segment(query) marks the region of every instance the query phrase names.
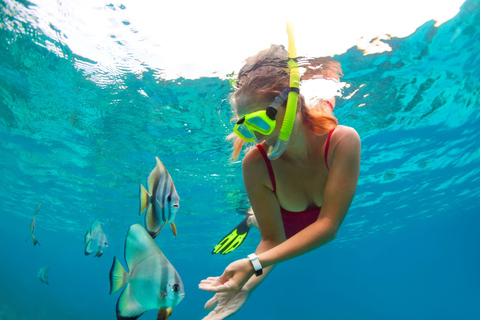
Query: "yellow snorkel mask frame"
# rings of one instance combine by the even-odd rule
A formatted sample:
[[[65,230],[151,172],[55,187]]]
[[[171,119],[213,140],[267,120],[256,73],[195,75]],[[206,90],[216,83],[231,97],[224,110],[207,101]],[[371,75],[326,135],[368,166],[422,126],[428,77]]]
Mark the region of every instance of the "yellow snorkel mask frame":
[[[281,156],[285,150],[289,140],[293,127],[296,114],[299,90],[300,76],[298,64],[295,60],[296,56],[296,50],[292,22],[287,22],[287,30],[289,41],[288,51],[289,53],[289,60],[287,64],[290,74],[290,86],[281,92],[267,109],[254,112],[246,115],[239,119],[234,128],[234,132],[243,140],[247,142],[261,142],[256,140],[255,131],[264,136],[271,134],[275,128],[276,124],[276,116],[278,108],[287,100],[287,104],[284,118],[281,130],[276,142],[275,146],[269,148],[267,152],[268,157],[272,160],[276,159]]]
[[[288,98],[289,92],[296,89],[288,88],[282,91],[275,99],[266,110],[262,110],[250,113],[240,118],[234,127],[234,131],[240,138],[246,142],[262,142],[257,139],[256,134],[257,131],[260,135],[265,136],[270,135],[276,127],[276,116],[279,108]]]

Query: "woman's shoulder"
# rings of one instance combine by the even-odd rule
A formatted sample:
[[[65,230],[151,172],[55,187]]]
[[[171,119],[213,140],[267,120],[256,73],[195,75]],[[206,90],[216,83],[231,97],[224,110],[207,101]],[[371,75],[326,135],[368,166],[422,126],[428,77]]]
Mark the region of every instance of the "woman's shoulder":
[[[354,128],[342,125],[338,125],[332,136],[332,141],[330,142],[334,145],[333,152],[335,154],[348,154],[352,152],[355,153],[359,152],[361,144],[360,136]]]
[[[342,125],[338,125],[335,129],[334,133],[336,134],[334,135],[339,135],[343,137],[350,137],[352,138],[359,137],[358,133],[357,132],[354,128],[348,126]]]
[[[245,169],[254,170],[252,169],[258,170],[261,168],[265,167],[265,160],[260,150],[258,149],[264,147],[261,145],[258,147],[254,147],[252,148],[248,151],[243,159],[242,164],[243,169]]]
[[[244,177],[245,183],[251,183],[255,181],[256,184],[259,181],[264,185],[273,190],[273,187],[269,177],[268,168],[266,164],[266,161],[263,156],[258,147],[253,147],[248,151],[243,160],[242,165],[242,169]],[[266,147],[265,145],[262,147]]]
[[[338,125],[335,129],[335,130],[332,136],[332,140],[331,142],[335,144],[339,143],[341,141],[348,141],[352,143],[360,142],[360,138],[358,133],[357,132],[354,128],[342,125]]]

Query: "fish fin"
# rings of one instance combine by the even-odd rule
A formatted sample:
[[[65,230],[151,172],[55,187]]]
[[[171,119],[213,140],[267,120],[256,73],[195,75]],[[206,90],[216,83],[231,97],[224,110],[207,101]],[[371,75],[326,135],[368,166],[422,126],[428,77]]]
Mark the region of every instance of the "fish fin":
[[[141,215],[147,208],[150,202],[150,198],[151,196],[150,194],[141,183],[140,186],[140,210],[139,214]]]
[[[98,251],[94,257],[101,257],[103,255],[103,251],[99,250],[101,251]]]
[[[38,241],[34,235],[32,235],[33,242],[33,246],[34,246],[38,244],[39,245],[41,245]]]
[[[92,237],[97,234],[100,233],[104,233],[100,223],[98,220],[95,220],[91,227],[91,235]]]
[[[155,207],[153,205],[148,208],[148,209],[147,213],[145,217],[145,227],[148,232],[151,236],[153,238],[155,238],[159,233],[165,224],[164,222],[163,225],[160,225],[160,221],[158,216],[154,210]]]
[[[174,222],[173,222],[169,224],[171,225],[170,226],[172,230],[174,236],[177,237],[177,230],[176,226]]]
[[[134,320],[141,316],[142,314],[146,312],[141,305],[136,299],[132,292],[132,289],[130,285],[127,286],[120,296],[117,302],[116,308],[117,320]]]
[[[214,254],[220,253],[224,255],[230,253],[241,245],[246,238],[250,229],[247,223],[249,216],[247,216],[230,232],[215,246],[211,253]]]
[[[159,157],[155,157],[156,159],[156,165],[149,175],[147,182],[147,186],[151,193],[154,189],[155,191],[155,186],[156,186],[160,178],[164,173],[166,170],[162,163],[161,162],[158,158]]]
[[[153,239],[146,230],[142,226],[138,224],[133,224],[130,228],[127,235],[125,246],[125,260],[127,264],[128,269],[131,270],[139,263],[149,257],[156,256],[160,256],[160,260],[164,263],[171,264],[158,247]]]
[[[84,240],[84,244],[88,244],[86,243],[89,242],[91,238],[91,235],[90,230],[88,230],[85,235]]]
[[[88,241],[85,247],[84,254],[87,255],[91,255],[89,254],[93,253],[93,251],[91,247],[91,241]]]
[[[158,314],[156,320],[166,320],[171,314],[173,309],[171,308],[161,308],[163,309],[159,309]]]
[[[163,225],[159,228],[157,232],[154,233],[150,233],[150,234],[153,239],[158,236],[158,235],[165,225],[166,225],[167,221],[165,221]]]
[[[36,210],[34,215],[36,215],[38,212],[41,206],[41,204],[40,202]]]
[[[123,287],[126,283],[126,279],[127,273],[121,264],[115,256],[113,262],[110,272],[109,276],[110,280],[110,295],[113,294]]]

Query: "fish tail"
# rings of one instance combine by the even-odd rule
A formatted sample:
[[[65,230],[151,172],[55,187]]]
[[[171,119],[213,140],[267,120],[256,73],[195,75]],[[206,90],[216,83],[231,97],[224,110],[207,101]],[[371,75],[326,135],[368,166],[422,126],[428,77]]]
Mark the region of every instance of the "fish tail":
[[[142,184],[140,184],[140,209],[139,214],[141,215],[147,208],[150,202],[150,198],[151,196]]]
[[[170,316],[172,312],[172,308],[161,308],[163,309],[159,309],[158,314],[156,320],[165,320]]]
[[[214,254],[220,253],[224,255],[230,253],[241,245],[245,239],[248,234],[250,227],[248,223],[249,216],[247,216],[230,232],[215,246],[211,253]]]
[[[126,283],[126,278],[127,274],[125,270],[121,264],[115,256],[113,262],[113,263],[111,268],[109,277],[110,279],[110,295],[113,294],[123,287]]]

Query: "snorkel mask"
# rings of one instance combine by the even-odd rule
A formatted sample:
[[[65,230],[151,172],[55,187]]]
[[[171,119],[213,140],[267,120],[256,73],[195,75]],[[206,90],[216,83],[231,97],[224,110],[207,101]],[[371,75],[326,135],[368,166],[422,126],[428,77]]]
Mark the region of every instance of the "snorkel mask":
[[[281,156],[285,150],[289,140],[293,127],[296,113],[299,90],[300,75],[298,67],[298,63],[294,60],[296,57],[296,51],[292,24],[290,21],[287,25],[287,31],[289,39],[289,60],[287,65],[290,70],[290,87],[283,90],[266,110],[261,110],[248,114],[241,118],[234,127],[234,131],[240,138],[246,142],[261,142],[256,139],[256,132],[263,136],[270,135],[276,127],[276,116],[278,108],[287,100],[287,104],[284,118],[281,130],[274,147],[269,146],[267,154],[270,159],[274,160]]]

